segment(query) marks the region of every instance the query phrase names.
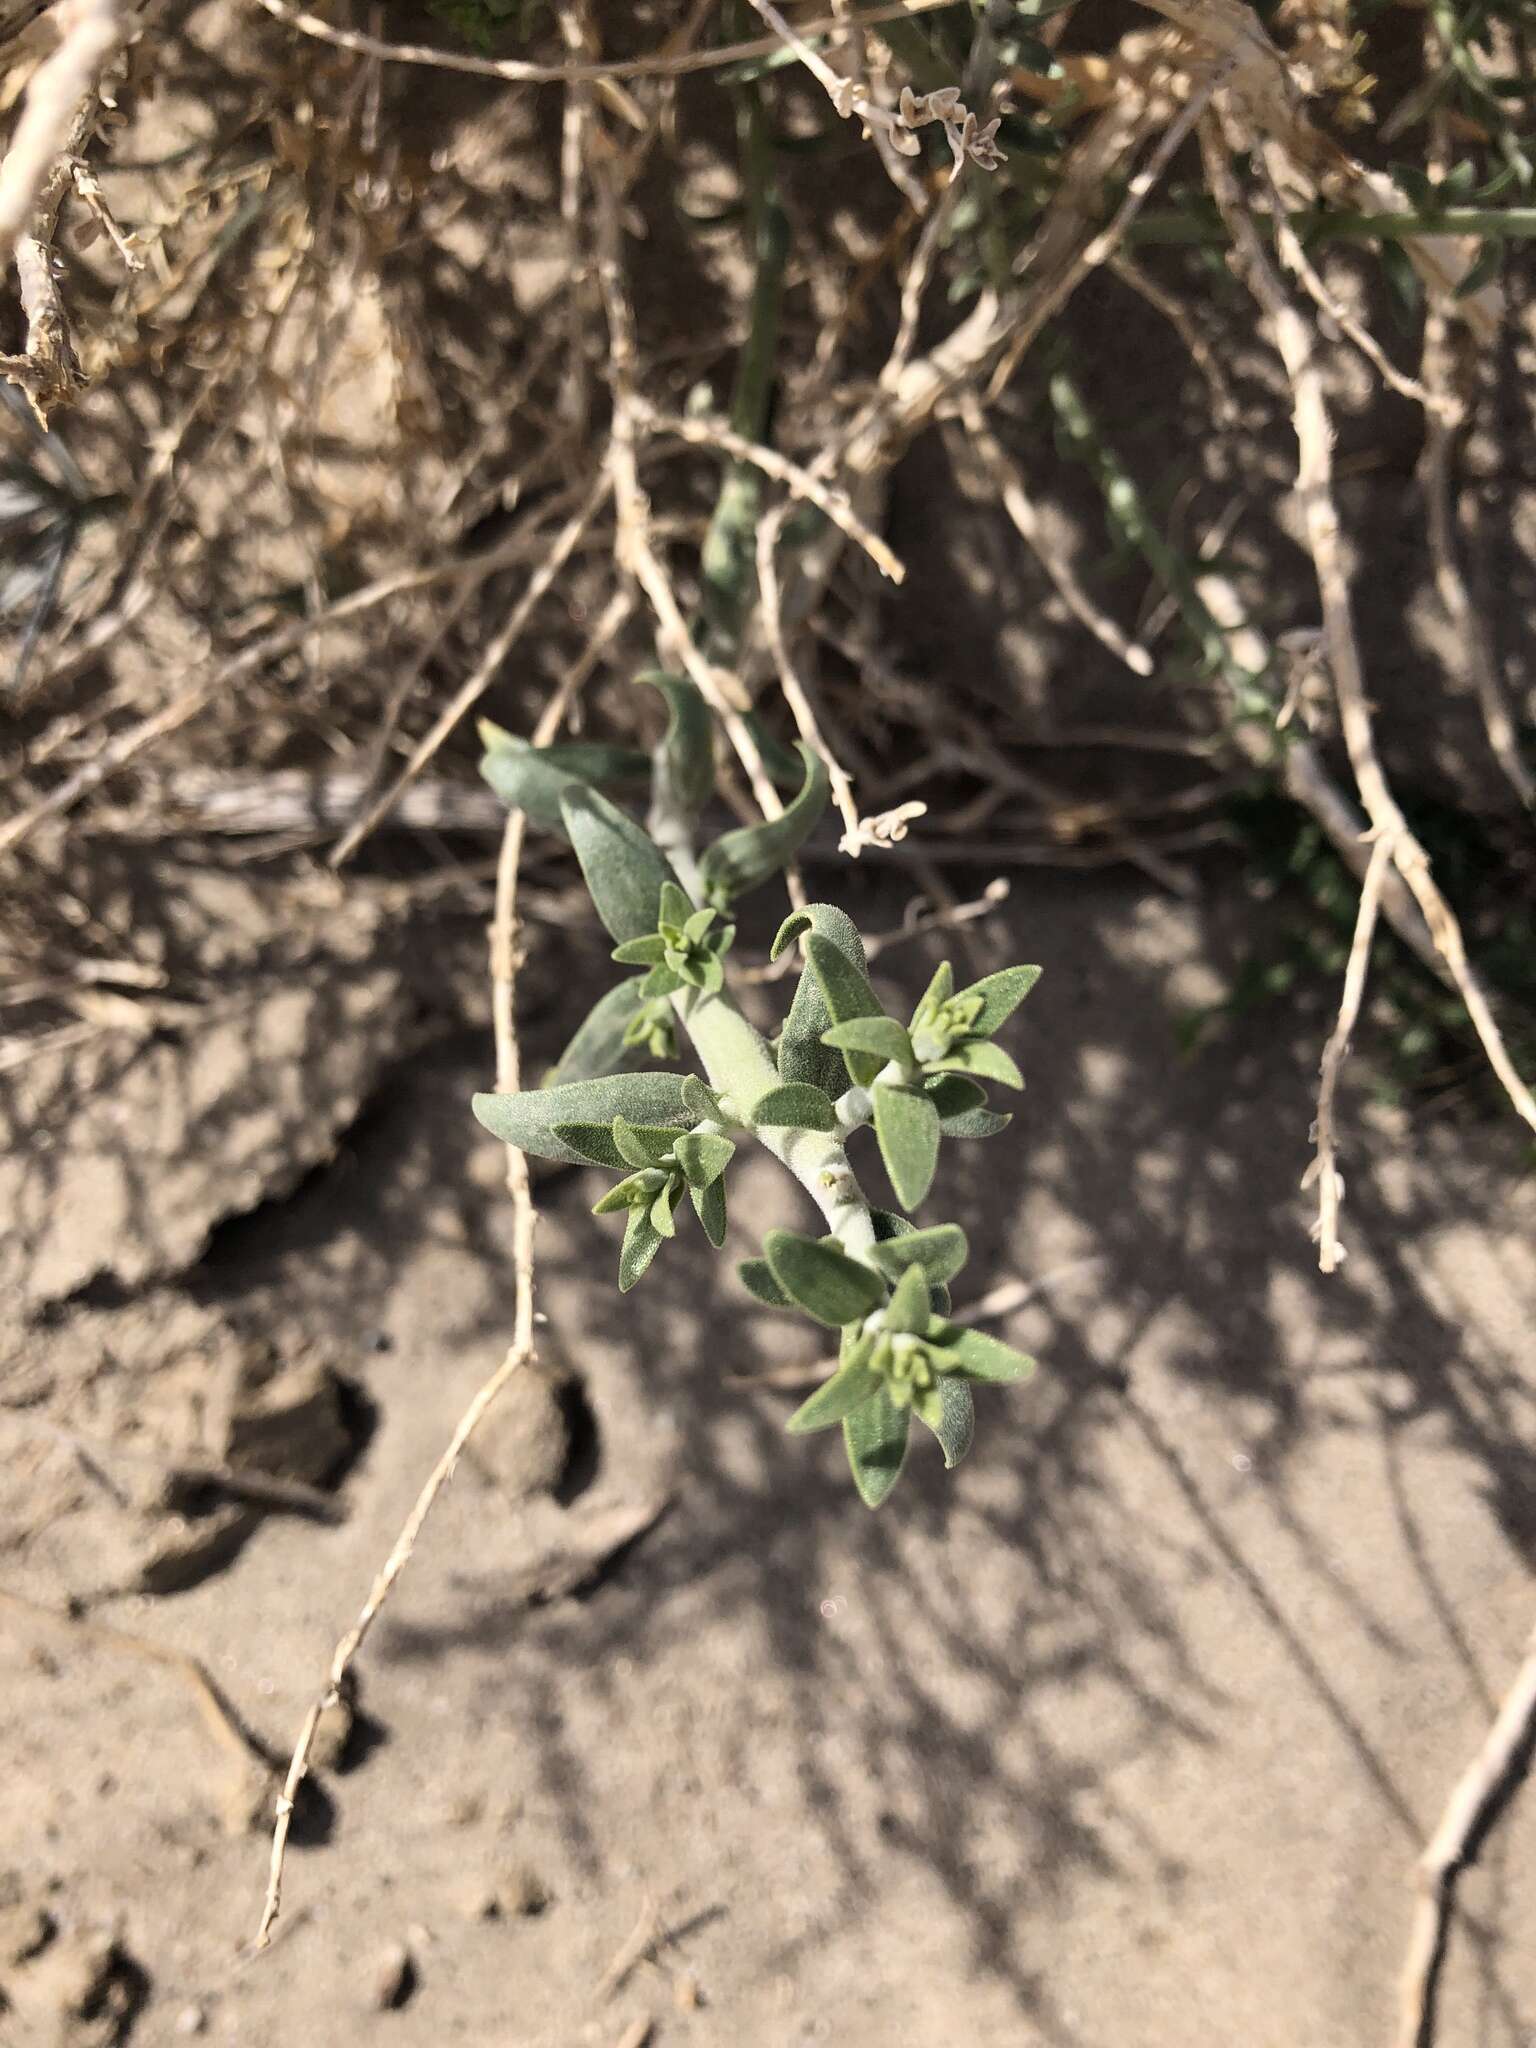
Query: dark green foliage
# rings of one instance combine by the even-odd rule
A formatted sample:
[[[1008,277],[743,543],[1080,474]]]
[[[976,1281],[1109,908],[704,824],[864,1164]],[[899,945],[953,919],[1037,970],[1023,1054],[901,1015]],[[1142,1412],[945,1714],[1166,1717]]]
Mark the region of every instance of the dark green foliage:
[[[510,808],[523,808],[531,822],[545,829],[565,830],[560,800],[571,789],[644,780],[649,768],[647,755],[626,747],[576,743],[538,748],[483,719],[478,729],[486,750],[480,767],[483,778]]]
[[[622,1074],[514,1095],[476,1094],[471,1105],[477,1118],[495,1137],[524,1151],[569,1163],[580,1163],[585,1156],[562,1141],[558,1134],[558,1126],[610,1125],[620,1116],[644,1123],[674,1123],[680,1126],[692,1120],[683,1099],[682,1077],[671,1073]]]
[[[818,1087],[834,1099],[842,1091],[847,1073],[838,1051],[825,1045],[822,1034],[835,1022],[816,972],[808,965],[801,975],[780,1040],[777,1065],[785,1082],[804,1082]],[[781,926],[771,951],[774,960],[802,934],[812,933],[841,954],[850,969],[867,982],[864,947],[855,927],[842,911],[828,904],[814,904],[792,914]]]
[[[726,833],[707,850],[700,861],[700,885],[706,902],[722,910],[741,895],[763,884],[788,864],[820,820],[828,801],[829,785],[825,763],[802,742],[795,743],[803,763],[804,779],[801,789],[779,817]]]
[[[661,691],[668,701],[669,725],[654,762],[659,803],[670,806],[685,822],[697,817],[713,793],[715,779],[712,726],[709,710],[696,686],[684,677],[653,670],[640,677]]]
[[[856,960],[832,938],[814,930],[805,942],[809,966],[820,989],[823,1005],[833,1025],[880,1016],[880,1007],[867,978],[861,959]],[[848,1075],[856,1085],[867,1085],[886,1063],[879,1055],[852,1049],[841,1053]]]
[[[874,1124],[883,1162],[899,1200],[909,1210],[917,1207],[927,1195],[936,1170],[941,1133],[938,1112],[930,1098],[917,1089],[877,1083],[872,1092]]]
[[[640,978],[619,983],[599,1000],[579,1027],[545,1081],[546,1088],[604,1076],[618,1071],[638,1050],[630,1030],[643,1003]]]
[[[900,1238],[876,1245],[873,1256],[876,1264],[891,1279],[897,1279],[909,1268],[916,1267],[928,1282],[937,1284],[949,1281],[964,1267],[969,1248],[964,1232],[958,1225],[946,1224],[923,1229],[910,1229]]]
[[[860,1495],[867,1507],[876,1508],[883,1504],[898,1479],[905,1459],[910,1429],[910,1410],[894,1406],[888,1391],[882,1386],[876,1395],[844,1418],[843,1431],[849,1462]]]
[[[781,1229],[768,1232],[763,1247],[774,1279],[784,1293],[819,1321],[832,1327],[842,1327],[872,1312],[884,1298],[884,1287],[877,1274],[833,1246]]]
[[[598,915],[613,938],[621,943],[651,935],[657,928],[663,886],[679,886],[669,863],[644,831],[596,791],[582,787],[564,791],[561,800],[562,816]]]
[[[833,1104],[824,1091],[809,1084],[787,1083],[766,1091],[752,1107],[751,1115],[754,1125],[772,1127],[793,1127],[829,1133],[836,1127],[836,1115]]]

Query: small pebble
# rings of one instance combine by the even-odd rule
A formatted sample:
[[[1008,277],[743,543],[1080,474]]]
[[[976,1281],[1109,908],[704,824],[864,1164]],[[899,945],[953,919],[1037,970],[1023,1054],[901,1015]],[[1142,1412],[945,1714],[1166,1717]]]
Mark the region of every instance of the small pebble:
[[[405,2004],[415,1988],[416,1974],[410,1951],[403,1942],[392,1942],[379,1953],[370,1969],[368,1983],[368,1999],[374,2008],[381,2011],[397,2009]]]
[[[208,2021],[206,2010],[199,2005],[193,2004],[185,2007],[179,2012],[174,2023],[174,2030],[178,2036],[192,2036],[204,2033],[207,2029]]]
[[[673,1980],[673,1996],[676,2009],[683,2014],[697,2011],[703,2002],[702,1991],[698,1980],[691,1972],[683,1972]]]
[[[508,1917],[533,1917],[543,1912],[552,1902],[552,1893],[540,1875],[528,1864],[513,1864],[500,1873],[496,1881],[496,1899],[500,1911]]]

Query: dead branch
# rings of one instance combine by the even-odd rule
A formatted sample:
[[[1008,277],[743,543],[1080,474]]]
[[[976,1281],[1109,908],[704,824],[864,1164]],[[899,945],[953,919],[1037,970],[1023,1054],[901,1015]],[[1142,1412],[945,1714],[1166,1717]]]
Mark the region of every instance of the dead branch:
[[[1429,2048],[1434,1987],[1449,1925],[1456,1875],[1472,1855],[1472,1844],[1492,1815],[1496,1800],[1508,1788],[1517,1759],[1536,1730],[1536,1640],[1536,1634],[1479,1752],[1456,1785],[1434,1833],[1414,1869],[1413,1880],[1419,1893],[1403,1976],[1395,2048]]]
[[[373,829],[498,676],[504,662],[610,492],[611,480],[607,465],[602,466],[579,506],[559,531],[500,629],[490,642],[475,667],[412,753],[396,778],[349,829],[332,854],[332,865],[340,865]]]
[[[1316,1180],[1319,1190],[1319,1218],[1315,1233],[1319,1246],[1319,1266],[1324,1273],[1333,1273],[1344,1254],[1337,1237],[1337,1222],[1345,1185],[1337,1168],[1334,1108],[1337,1087],[1362,1004],[1383,884],[1392,860],[1392,846],[1384,837],[1375,840],[1362,888],[1337,1021],[1323,1051],[1315,1130],[1316,1156],[1302,1186]]]
[[[637,78],[669,78],[771,55],[781,47],[779,37],[771,35],[707,49],[633,59],[550,65],[511,59],[481,58],[428,45],[399,44],[335,25],[284,0],[257,0],[257,4],[284,24],[325,43],[388,62],[423,65],[516,83],[565,85]],[[884,0],[862,11],[832,14],[799,24],[801,36],[817,35],[852,25],[873,25],[951,5],[953,0]]]
[[[350,1670],[396,1581],[409,1563],[426,1520],[480,1424],[508,1383],[534,1359],[534,1237],[536,1222],[526,1158],[519,1150],[507,1147],[507,1181],[513,1204],[514,1322],[512,1342],[502,1361],[477,1390],[422,1488],[354,1623],[335,1646],[325,1685],[306,1713],[278,1802],[267,1886],[253,1948],[266,1949],[281,1906],[282,1880],[291,1821],[322,1715],[336,1702]],[[517,884],[525,821],[522,811],[512,811],[507,819],[498,869],[490,958],[498,1090],[514,1094],[520,1085],[520,1060],[514,1012],[517,972]]]
[[[264,1773],[268,1767],[198,1660],[190,1655],[151,1640],[84,1617],[56,1611],[10,1591],[0,1590],[0,1608],[17,1618],[70,1637],[162,1666],[176,1673],[191,1691],[201,1718],[212,1738],[246,1775],[255,1767]]]
[[[47,182],[66,149],[82,101],[89,95],[124,33],[120,0],[59,0],[52,13],[59,37],[58,47],[34,75],[10,147],[0,165],[0,268],[9,264],[34,215]]]
[[[1256,298],[1291,385],[1299,453],[1297,487],[1318,582],[1340,723],[1360,796],[1375,831],[1391,845],[1394,864],[1413,895],[1493,1069],[1521,1117],[1536,1130],[1536,1099],[1514,1065],[1482,984],[1467,957],[1459,922],[1434,880],[1426,853],[1408,826],[1378,759],[1332,488],[1332,431],[1315,348],[1305,322],[1287,297],[1238,190],[1219,133],[1208,123],[1203,135],[1208,177],[1233,237],[1237,263]]]

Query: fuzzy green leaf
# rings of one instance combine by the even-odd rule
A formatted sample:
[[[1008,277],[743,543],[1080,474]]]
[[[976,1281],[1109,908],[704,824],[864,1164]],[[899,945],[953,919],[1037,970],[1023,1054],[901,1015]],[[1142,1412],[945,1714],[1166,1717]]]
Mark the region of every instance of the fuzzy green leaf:
[[[772,1128],[789,1127],[830,1133],[837,1126],[833,1103],[823,1090],[810,1084],[786,1083],[767,1090],[754,1104],[750,1113],[753,1124]]]
[[[882,1390],[883,1383],[879,1375],[866,1365],[854,1365],[840,1370],[813,1393],[789,1419],[785,1426],[790,1433],[805,1434],[831,1427]]]
[[[652,967],[642,983],[641,994],[647,1001],[672,995],[685,986],[682,976],[664,964]]]
[[[1001,1133],[1013,1120],[1012,1114],[993,1111],[988,1108],[976,1108],[941,1118],[940,1130],[944,1137],[963,1139],[985,1138]]]
[[[946,1001],[953,992],[953,969],[951,963],[944,960],[935,971],[928,986],[914,1011],[914,1016],[921,1014],[925,1009],[934,1008]]]
[[[715,780],[711,716],[702,695],[691,681],[676,675],[653,671],[644,673],[640,679],[653,685],[665,695],[668,706],[668,728],[658,751],[657,771],[664,798],[689,821],[698,815],[713,792]]]
[[[943,1375],[930,1393],[937,1398],[917,1410],[921,1418],[937,1437],[942,1449],[946,1468],[953,1469],[969,1451],[974,1436],[974,1402],[969,1383],[961,1375]]]
[[[909,1210],[918,1206],[928,1193],[936,1168],[940,1139],[939,1114],[931,1101],[920,1092],[881,1084],[872,1091],[874,1126],[882,1158],[893,1188],[902,1204]]]
[[[568,1163],[585,1163],[586,1155],[565,1145],[557,1135],[559,1126],[598,1124],[610,1126],[615,1115],[647,1125],[671,1124],[684,1125],[692,1120],[683,1100],[682,1076],[661,1071],[611,1075],[518,1094],[477,1094],[471,1103],[475,1116],[493,1136],[524,1151]]]
[[[595,791],[580,787],[564,793],[560,808],[597,913],[614,939],[620,943],[648,936],[656,930],[662,885],[677,880],[666,858],[636,823]]]
[[[758,714],[753,712],[746,715],[746,723],[757,745],[770,779],[780,788],[795,789],[801,782],[803,770],[799,756],[776,737]]]
[[[885,1290],[877,1274],[833,1247],[780,1228],[768,1233],[763,1247],[775,1281],[807,1312],[833,1328],[861,1320],[882,1302]]]
[[[641,749],[605,742],[561,741],[536,750],[544,760],[592,784],[603,785],[644,782],[649,774],[649,756]]]
[[[894,1242],[917,1234],[917,1227],[905,1216],[899,1213],[872,1206],[870,1211],[877,1244]]]
[[[821,1042],[821,1034],[835,1022],[815,971],[808,965],[802,973],[780,1039],[777,1064],[783,1081],[816,1085],[833,1100],[842,1092],[847,1070],[841,1056]],[[812,932],[844,956],[852,972],[865,976],[865,951],[856,928],[842,911],[828,904],[814,904],[792,914],[782,923],[772,949],[774,959],[803,932]]]
[[[681,1185],[681,1181],[669,1177],[658,1191],[649,1211],[649,1215],[652,1226],[663,1238],[672,1238],[675,1234],[674,1208]]]
[[[723,1180],[718,1178],[701,1188],[690,1184],[689,1192],[695,1211],[710,1242],[717,1250],[724,1245],[727,1225],[727,1214]]]
[[[556,1126],[555,1135],[560,1142],[583,1159],[607,1167],[620,1168],[632,1163],[625,1160],[614,1143],[611,1127],[606,1125],[569,1123]]]
[[[942,1121],[959,1115],[970,1110],[986,1107],[987,1098],[984,1089],[976,1082],[960,1074],[945,1073],[923,1077],[923,1092],[934,1102]]]
[[[638,1282],[654,1259],[663,1241],[644,1208],[631,1209],[620,1254],[619,1287],[621,1292],[627,1292]]]
[[[666,944],[657,932],[643,937],[627,941],[613,950],[610,957],[619,964],[653,966],[660,964],[665,956]]]
[[[627,1064],[633,1055],[624,1043],[624,1030],[641,1004],[641,980],[637,977],[620,983],[601,998],[578,1028],[545,1081],[546,1088],[611,1075]]]
[[[680,885],[673,880],[663,884],[660,891],[658,905],[658,924],[682,928],[693,913],[693,907],[689,898]]]
[[[895,1281],[909,1268],[918,1268],[928,1284],[948,1283],[963,1267],[969,1252],[965,1232],[955,1224],[945,1224],[908,1232],[893,1242],[877,1243],[873,1256],[880,1269]]]
[[[943,1351],[945,1369],[961,1371],[969,1379],[997,1383],[1017,1383],[1032,1377],[1037,1368],[1034,1359],[981,1332],[944,1324],[932,1333],[933,1341]]]
[[[818,980],[834,1025],[856,1019],[881,1017],[881,1011],[862,964],[850,958],[846,950],[814,929],[807,939],[807,954]]]
[[[913,1263],[902,1272],[883,1314],[883,1326],[890,1331],[922,1336],[927,1332],[930,1314],[929,1291],[922,1267]]]
[[[803,761],[804,779],[800,790],[779,817],[726,833],[704,852],[699,868],[701,888],[706,901],[722,909],[738,896],[760,885],[786,866],[819,822],[828,798],[828,776],[823,760],[801,741],[796,744]]]
[[[976,1076],[1018,1089],[1024,1086],[1023,1076],[1010,1055],[999,1046],[988,1040],[966,1041],[953,1048],[943,1059],[930,1064],[929,1071],[945,1073],[957,1072],[967,1076]]]
[[[480,772],[493,791],[511,809],[522,809],[531,823],[546,830],[565,831],[561,800],[567,792],[590,786],[579,777],[541,758],[541,753],[522,741],[494,746],[482,759]]]
[[[728,1122],[720,1097],[699,1076],[688,1074],[682,1077],[682,1092],[685,1109],[698,1121],[711,1120],[723,1123]]]
[[[878,1017],[882,1011],[862,967],[830,940],[814,931],[807,941],[808,958],[833,1026],[859,1018]],[[885,1063],[878,1055],[850,1050],[841,1054],[849,1075],[856,1084],[868,1086]]]
[[[611,1128],[613,1143],[622,1160],[633,1168],[660,1167],[672,1152],[678,1134],[674,1128],[633,1124],[621,1115],[616,1115]]]
[[[689,1186],[697,1191],[706,1188],[719,1179],[733,1157],[736,1148],[729,1138],[714,1133],[695,1133],[676,1138],[675,1156]]]
[[[919,1235],[925,1235],[904,1215],[872,1206],[871,1213],[876,1241],[873,1256],[882,1269],[888,1271],[880,1247],[892,1246]],[[948,1316],[951,1305],[948,1285],[929,1277],[932,1311],[941,1316]],[[937,1230],[955,1226],[936,1226]]]
[[[1026,997],[1040,977],[1042,970],[1039,965],[1024,965],[1002,970],[960,991],[956,1001],[963,1002],[979,996],[983,999],[983,1008],[970,1027],[977,1037],[991,1037]]]
[[[882,1065],[895,1061],[904,1067],[911,1066],[913,1060],[911,1041],[905,1028],[887,1016],[862,1016],[837,1024],[823,1034],[823,1043],[842,1051],[865,1053],[878,1058]]]
[[[660,1170],[648,1167],[633,1171],[604,1193],[592,1210],[593,1215],[603,1215],[626,1209],[648,1210],[667,1178]]]
[[[482,777],[510,808],[521,808],[534,825],[556,831],[565,830],[560,801],[566,792],[599,783],[631,780],[645,773],[646,757],[632,749],[613,746],[576,744],[537,748],[485,720],[479,729],[487,750],[481,764]]]
[[[844,1438],[851,1469],[862,1500],[871,1508],[879,1508],[897,1481],[905,1458],[910,1428],[910,1410],[896,1408],[884,1386],[877,1395],[844,1418]]]
[[[778,1308],[791,1308],[795,1306],[792,1299],[776,1280],[766,1259],[754,1258],[739,1262],[738,1275],[749,1293],[766,1305]]]

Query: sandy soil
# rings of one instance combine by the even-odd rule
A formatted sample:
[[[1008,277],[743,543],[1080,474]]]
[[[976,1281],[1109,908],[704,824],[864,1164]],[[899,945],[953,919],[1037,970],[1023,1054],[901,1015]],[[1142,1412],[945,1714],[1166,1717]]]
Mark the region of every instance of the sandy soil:
[[[962,1299],[1014,1274],[1038,1284],[1006,1330],[1045,1362],[1034,1388],[985,1402],[976,1452],[955,1476],[922,1458],[878,1519],[855,1504],[835,1439],[785,1440],[789,1391],[741,1381],[815,1362],[814,1337],[740,1301],[726,1264],[685,1239],[624,1304],[609,1288],[612,1239],[580,1174],[541,1182],[541,1299],[566,1391],[531,1380],[450,1492],[366,1657],[357,1720],[304,1812],[276,1948],[247,1964],[266,1860],[249,1769],[215,1742],[185,1675],[101,1635],[0,1611],[5,1771],[0,1781],[0,2042],[209,2039],[316,2048],[362,2043],[611,2044],[648,2018],[657,2043],[1059,2044],[1059,2048],[1347,2048],[1388,2039],[1414,1857],[1532,1625],[1536,1410],[1530,1360],[1532,1190],[1502,1134],[1403,1124],[1353,1098],[1346,1271],[1329,1283],[1313,1271],[1299,1180],[1310,1113],[1311,1019],[1259,1016],[1181,1064],[1171,1017],[1217,984],[1244,907],[1174,907],[1134,879],[1038,880],[987,944],[1047,965],[1017,1036],[1030,1080],[1018,1143],[951,1157],[934,1202],[966,1221],[976,1247]],[[180,1278],[98,1285],[38,1314],[0,1381],[6,1586],[40,1603],[145,1582],[145,1558],[220,1524],[182,1592],[101,1597],[88,1621],[196,1655],[261,1746],[284,1751],[343,1626],[466,1398],[505,1345],[512,1292],[499,1158],[464,1109],[488,1062],[484,1036],[459,1030],[387,1069],[333,1157],[284,1197],[224,1225]],[[1527,1795],[1468,1874],[1440,2001],[1442,2048],[1515,2048],[1536,2039],[1536,1827]],[[274,1469],[340,1488],[342,1524],[193,1498],[167,1517],[109,1448],[168,1457],[276,1401],[298,1373],[312,1403]],[[780,1215],[776,1182],[749,1168],[735,1194],[740,1234]],[[615,1985],[608,1965],[648,1912],[658,1937]],[[538,1058],[565,1022],[556,1003],[529,1032]],[[905,984],[922,971],[914,948],[884,963]],[[305,1476],[290,1461],[303,1441],[325,1454]]]

